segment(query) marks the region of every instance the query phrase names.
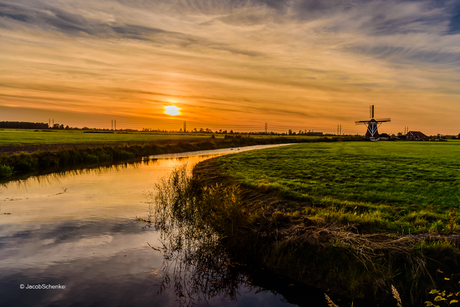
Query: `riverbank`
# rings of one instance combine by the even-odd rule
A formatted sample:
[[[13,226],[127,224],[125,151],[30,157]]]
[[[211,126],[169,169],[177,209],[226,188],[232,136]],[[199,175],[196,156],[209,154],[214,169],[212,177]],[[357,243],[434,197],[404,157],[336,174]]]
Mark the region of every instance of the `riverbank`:
[[[280,138],[264,139],[241,137],[230,137],[218,139],[210,137],[211,138],[161,140],[146,142],[122,142],[100,143],[76,144],[45,144],[14,146],[0,146],[0,177],[7,178],[20,175],[31,174],[48,170],[52,171],[72,167],[76,168],[87,165],[104,165],[139,159],[151,155],[174,153],[235,147],[257,145],[291,143],[297,141],[294,139]]]
[[[195,194],[201,195],[200,208],[202,219],[220,235],[221,241],[237,261],[260,266],[276,274],[283,275],[303,283],[329,289],[333,293],[351,298],[369,298],[381,301],[392,300],[391,285],[395,286],[403,298],[404,302],[417,306],[422,304],[431,289],[438,289],[456,291],[457,277],[455,269],[460,264],[459,237],[457,233],[421,232],[417,234],[360,232],[358,223],[342,223],[335,219],[324,220],[311,218],[290,212],[285,208],[291,208],[316,210],[321,207],[301,198],[294,199],[267,184],[255,187],[224,174],[218,163],[218,159],[211,159],[198,164],[194,170],[192,185]]]
[[[236,134],[216,137],[212,135],[205,137],[201,135],[188,135],[181,139],[178,134],[166,139],[155,136],[153,141],[123,141],[72,143],[48,143],[49,139],[41,139],[45,143],[14,145],[8,145],[0,146],[0,178],[7,179],[11,177],[42,172],[54,172],[64,168],[69,169],[82,167],[90,165],[109,165],[153,155],[217,149],[243,146],[311,142],[332,142],[356,140],[353,137],[349,138],[345,137],[337,138],[319,137],[315,138],[303,137],[285,137],[281,136],[271,137],[257,137]]]

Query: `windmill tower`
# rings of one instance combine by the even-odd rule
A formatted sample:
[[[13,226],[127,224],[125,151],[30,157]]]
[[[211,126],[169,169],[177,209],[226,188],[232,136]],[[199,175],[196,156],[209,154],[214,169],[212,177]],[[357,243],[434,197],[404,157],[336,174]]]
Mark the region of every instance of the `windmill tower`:
[[[358,121],[354,122],[358,125],[359,124],[364,124],[367,128],[366,134],[366,138],[367,138],[372,141],[378,141],[379,137],[378,128],[383,122],[390,122],[391,120],[390,118],[380,119],[374,119],[374,105],[370,105],[370,115],[371,119],[370,120]]]

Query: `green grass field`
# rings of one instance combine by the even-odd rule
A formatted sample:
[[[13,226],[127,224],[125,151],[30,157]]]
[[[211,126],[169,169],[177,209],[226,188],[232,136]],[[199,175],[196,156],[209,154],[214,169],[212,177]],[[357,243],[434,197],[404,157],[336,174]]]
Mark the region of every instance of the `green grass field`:
[[[19,145],[42,144],[67,144],[84,143],[107,142],[120,142],[143,141],[167,140],[176,139],[209,138],[211,134],[183,133],[164,133],[142,132],[136,132],[128,133],[124,132],[106,133],[90,133],[80,130],[43,130],[21,129],[0,129],[0,145]],[[223,137],[220,134],[218,137]]]
[[[0,129],[0,146],[7,145],[65,144],[88,143],[111,142],[153,141],[160,140],[191,139],[196,138],[208,138],[213,134],[207,133],[167,133],[145,132],[127,132],[117,131],[113,133],[94,133],[90,130],[44,130],[22,129]],[[320,138],[316,136],[292,135],[283,135],[284,138],[297,138],[313,140]],[[280,135],[251,135],[252,137],[261,139],[266,138],[276,138]],[[215,138],[224,138],[225,134],[215,134]]]
[[[454,140],[446,142],[346,142],[300,144],[277,148],[253,151],[220,157],[218,164],[224,173],[233,177],[239,182],[254,187],[277,190],[287,197],[308,205],[292,205],[284,210],[293,218],[301,219],[306,217],[327,223],[356,224],[365,232],[394,232],[398,233],[443,232],[458,231],[460,219],[456,212],[460,206],[460,142]]]

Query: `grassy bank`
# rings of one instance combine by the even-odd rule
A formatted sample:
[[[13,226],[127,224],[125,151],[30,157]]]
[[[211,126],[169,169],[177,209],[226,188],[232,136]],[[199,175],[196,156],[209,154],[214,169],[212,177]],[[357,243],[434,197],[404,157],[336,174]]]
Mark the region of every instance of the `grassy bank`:
[[[450,289],[456,292],[456,284],[444,278],[454,279],[460,260],[457,208],[458,204],[458,164],[456,160],[460,144],[455,142],[437,143],[383,143],[323,143],[301,144],[282,148],[262,150],[226,156],[203,162],[196,167],[191,185],[197,200],[196,210],[199,216],[219,234],[221,241],[238,261],[245,261],[308,284],[313,284],[352,298],[392,299],[391,285],[395,285],[407,303],[418,307],[431,289]]]
[[[208,137],[209,138],[160,140],[148,142],[119,142],[105,143],[38,145],[25,147],[31,151],[29,152],[19,151],[0,155],[0,177],[7,178],[12,176],[47,171],[58,171],[64,168],[76,168],[88,165],[104,165],[137,159],[147,156],[161,154],[214,149],[263,144],[273,144],[293,142],[296,139],[273,138],[261,139],[242,137],[238,137],[216,138]]]

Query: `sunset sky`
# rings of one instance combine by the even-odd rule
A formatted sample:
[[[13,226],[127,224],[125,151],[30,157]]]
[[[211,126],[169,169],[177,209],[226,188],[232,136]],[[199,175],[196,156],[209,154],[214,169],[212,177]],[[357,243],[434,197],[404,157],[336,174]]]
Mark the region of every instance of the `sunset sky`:
[[[404,132],[404,127],[430,134],[458,134],[460,130],[460,1],[252,0],[0,0],[0,121],[23,121],[46,122],[51,118],[57,123],[77,127],[110,128],[112,119],[117,119],[117,128],[178,130],[187,120],[187,128],[231,129],[235,131],[263,131],[267,122],[269,131],[310,130],[335,133],[338,124],[342,125],[342,133],[365,133],[365,127],[355,125],[355,121],[369,119],[369,105],[375,104],[376,117],[391,118],[391,123],[382,124],[380,131],[391,133]],[[165,106],[177,106],[181,114],[173,116],[165,114]]]

